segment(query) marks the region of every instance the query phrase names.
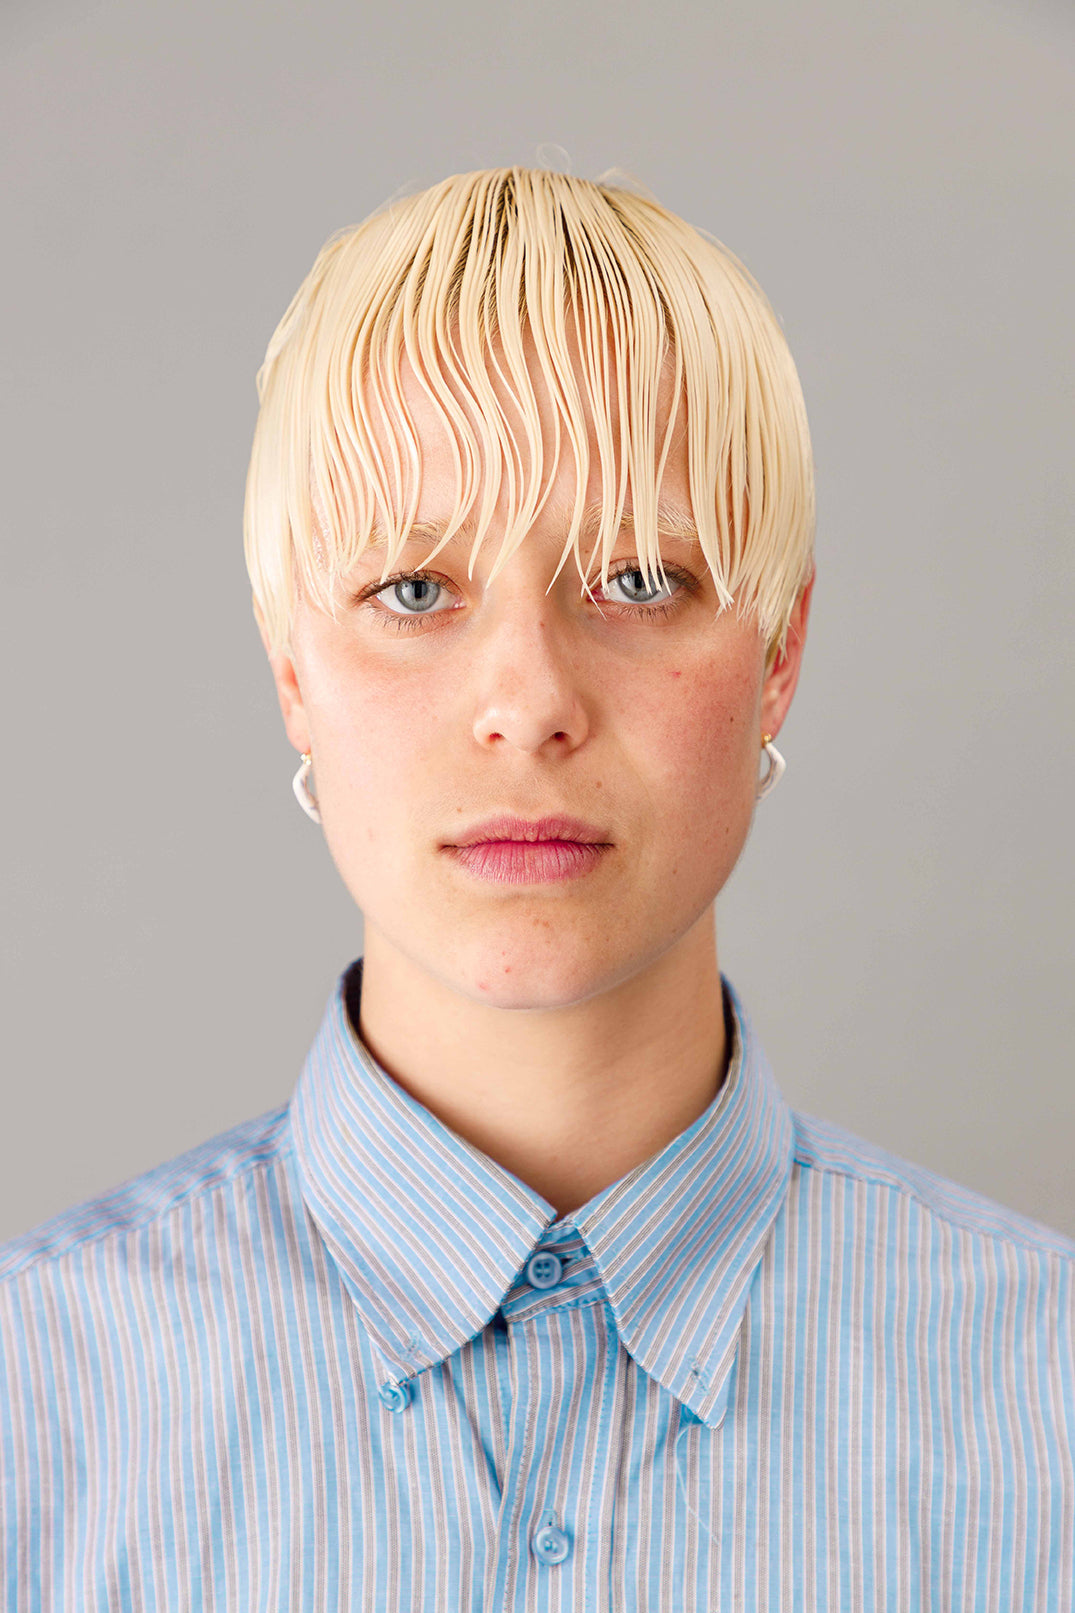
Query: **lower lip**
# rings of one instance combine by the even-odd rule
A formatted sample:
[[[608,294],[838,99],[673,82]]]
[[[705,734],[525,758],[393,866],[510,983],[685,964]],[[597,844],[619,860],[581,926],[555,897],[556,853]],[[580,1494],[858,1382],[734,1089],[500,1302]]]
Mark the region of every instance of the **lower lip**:
[[[596,867],[609,845],[552,840],[536,842],[504,841],[484,842],[466,846],[447,848],[466,870],[481,879],[506,884],[525,884],[573,879],[590,872]]]

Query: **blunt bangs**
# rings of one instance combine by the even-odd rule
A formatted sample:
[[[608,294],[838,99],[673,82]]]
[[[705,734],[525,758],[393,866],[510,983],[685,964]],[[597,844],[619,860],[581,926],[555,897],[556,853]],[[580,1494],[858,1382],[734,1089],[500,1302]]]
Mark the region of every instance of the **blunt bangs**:
[[[573,557],[584,585],[599,564],[603,583],[624,522],[633,528],[638,559],[650,576],[661,576],[659,489],[670,445],[685,423],[693,523],[722,607],[755,616],[772,654],[783,647],[791,607],[813,568],[814,498],[812,455],[801,387],[776,315],[748,271],[728,250],[635,191],[540,170],[513,168],[454,176],[418,195],[394,202],[327,241],[274,333],[257,377],[260,406],[247,481],[243,541],[256,611],[273,651],[288,650],[298,590],[335,615],[338,581],[372,542],[383,546],[386,577],[413,529],[421,490],[422,448],[407,404],[403,382],[419,385],[445,430],[455,468],[455,504],[431,557],[458,532],[472,535],[470,569],[498,508],[506,513],[491,576],[510,559],[545,504],[563,452],[573,456],[576,492],[559,565]],[[597,451],[601,495],[597,512],[586,508],[591,435]]]

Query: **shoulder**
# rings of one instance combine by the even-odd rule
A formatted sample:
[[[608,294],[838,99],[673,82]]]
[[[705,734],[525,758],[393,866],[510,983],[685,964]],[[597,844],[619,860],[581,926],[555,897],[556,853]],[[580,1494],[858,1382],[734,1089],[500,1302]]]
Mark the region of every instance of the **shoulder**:
[[[231,1128],[184,1153],[92,1199],[64,1211],[0,1247],[0,1284],[78,1255],[106,1240],[122,1240],[160,1223],[184,1207],[274,1163],[285,1146],[287,1103],[258,1117]]]
[[[1030,1256],[1053,1257],[1075,1269],[1075,1241],[972,1190],[898,1156],[832,1122],[796,1111],[793,1115],[795,1137],[793,1167],[815,1182],[827,1178],[856,1183],[900,1198],[930,1222],[973,1239],[999,1241]]]

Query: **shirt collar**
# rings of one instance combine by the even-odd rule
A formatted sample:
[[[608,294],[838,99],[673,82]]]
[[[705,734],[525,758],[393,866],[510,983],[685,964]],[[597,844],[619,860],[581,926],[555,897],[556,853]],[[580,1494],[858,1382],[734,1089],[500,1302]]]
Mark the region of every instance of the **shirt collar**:
[[[545,1199],[441,1122],[379,1066],[357,1036],[346,1006],[359,1000],[361,958],[338,978],[303,1069],[288,1112],[302,1194],[390,1378],[400,1381],[444,1360],[481,1332],[497,1312],[564,1303],[563,1289],[536,1293],[522,1274],[538,1247],[566,1260],[565,1280],[577,1287],[602,1286],[624,1347],[645,1371],[712,1428],[726,1410],[738,1336],[752,1279],[791,1178],[793,1122],[734,988],[721,976],[732,1034],[727,1076],[709,1108],[662,1150],[561,1220]]]

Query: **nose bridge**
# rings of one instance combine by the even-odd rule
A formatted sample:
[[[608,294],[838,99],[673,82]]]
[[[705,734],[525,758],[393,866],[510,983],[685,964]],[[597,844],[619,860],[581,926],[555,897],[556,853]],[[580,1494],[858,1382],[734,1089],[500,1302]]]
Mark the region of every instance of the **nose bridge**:
[[[576,745],[584,735],[587,727],[580,680],[579,644],[573,638],[571,626],[557,598],[557,587],[545,595],[545,584],[516,578],[511,584],[502,573],[503,586],[490,588],[475,657],[476,684],[475,735],[484,742],[498,736],[521,749],[536,750],[553,737]]]
[[[565,649],[562,614],[553,590],[548,596],[536,581],[531,587],[506,585],[503,589],[490,588],[486,614],[486,626],[493,653],[504,653],[509,660],[519,654],[554,661],[559,660]]]

